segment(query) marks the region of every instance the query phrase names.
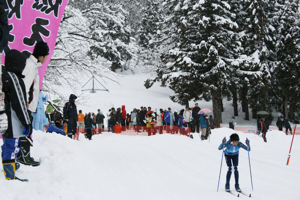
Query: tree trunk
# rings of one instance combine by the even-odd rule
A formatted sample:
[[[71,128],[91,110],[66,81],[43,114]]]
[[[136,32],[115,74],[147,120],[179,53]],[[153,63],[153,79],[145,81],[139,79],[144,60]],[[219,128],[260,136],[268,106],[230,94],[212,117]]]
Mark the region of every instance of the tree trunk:
[[[245,112],[245,120],[249,120],[249,104],[247,96],[248,96],[248,86],[245,86],[243,92],[243,94],[242,94],[244,102],[242,103],[244,103],[243,107],[244,111],[242,112]]]
[[[252,117],[253,119],[257,119],[257,108],[252,108]]]
[[[238,116],[238,103],[237,100],[238,102],[237,97],[237,93],[235,92],[233,92],[233,102],[234,112],[234,116]]]
[[[287,106],[288,104],[288,100],[286,96],[284,96],[284,114],[287,119],[288,117],[288,110]]]
[[[249,99],[245,98],[245,120],[249,120],[249,107],[248,100]]]
[[[295,105],[294,101],[290,101],[289,110],[289,118],[292,120],[296,119],[295,118],[295,111],[294,113],[295,109]]]
[[[185,106],[188,107],[189,107],[189,100],[187,98],[185,101]]]
[[[223,102],[221,89],[219,88],[217,93],[218,97],[218,107],[219,111],[220,125],[222,122],[222,112],[224,112],[224,109]]]
[[[217,91],[211,90],[212,99],[213,115],[215,123],[216,128],[217,127],[220,127],[221,120],[221,116],[220,111],[221,111],[220,109],[218,96]]]

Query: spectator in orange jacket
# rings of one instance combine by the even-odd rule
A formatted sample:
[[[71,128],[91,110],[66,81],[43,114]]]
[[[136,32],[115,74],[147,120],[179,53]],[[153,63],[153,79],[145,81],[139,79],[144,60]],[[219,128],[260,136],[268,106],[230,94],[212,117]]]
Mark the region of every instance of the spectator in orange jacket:
[[[83,113],[82,114],[82,110],[79,110],[78,119],[78,126],[79,132],[84,133],[84,119],[85,117]]]

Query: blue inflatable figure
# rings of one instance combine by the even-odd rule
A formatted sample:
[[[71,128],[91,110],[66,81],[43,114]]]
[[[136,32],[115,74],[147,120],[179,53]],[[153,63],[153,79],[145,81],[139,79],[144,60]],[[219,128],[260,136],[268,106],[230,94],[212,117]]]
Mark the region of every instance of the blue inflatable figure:
[[[47,102],[48,98],[48,94],[45,95],[41,92],[40,91],[39,98],[37,108],[37,112],[35,113],[31,112],[33,119],[32,125],[35,130],[39,130],[44,131],[44,126],[48,125],[48,121],[45,113],[44,104],[42,103]]]

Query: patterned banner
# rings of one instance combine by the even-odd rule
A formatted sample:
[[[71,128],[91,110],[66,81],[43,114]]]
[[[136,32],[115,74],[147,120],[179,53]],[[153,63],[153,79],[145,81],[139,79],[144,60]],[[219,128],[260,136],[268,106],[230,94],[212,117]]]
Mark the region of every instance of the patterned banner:
[[[10,30],[9,41],[8,45],[10,49],[16,49],[20,51],[28,54],[32,54],[36,42],[42,40],[48,43],[49,49],[50,49],[48,59],[39,70],[40,78],[40,89],[47,67],[49,63],[55,47],[56,39],[62,16],[68,1],[69,0],[6,0],[6,8],[8,12],[8,21]],[[4,57],[2,59],[4,62]]]

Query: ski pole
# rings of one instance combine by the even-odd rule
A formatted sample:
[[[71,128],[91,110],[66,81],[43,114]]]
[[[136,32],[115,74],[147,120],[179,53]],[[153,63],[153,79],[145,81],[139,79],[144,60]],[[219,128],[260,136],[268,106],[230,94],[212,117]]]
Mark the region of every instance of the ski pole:
[[[251,182],[252,190],[253,192],[253,187],[252,174],[251,170],[250,157],[249,150],[248,152],[248,156],[249,164],[250,174]]]
[[[219,178],[218,182],[217,191],[218,192],[220,180],[221,174],[222,164],[223,160],[224,150],[222,152],[221,164],[220,167]],[[223,147],[224,149],[224,145],[223,143]]]

